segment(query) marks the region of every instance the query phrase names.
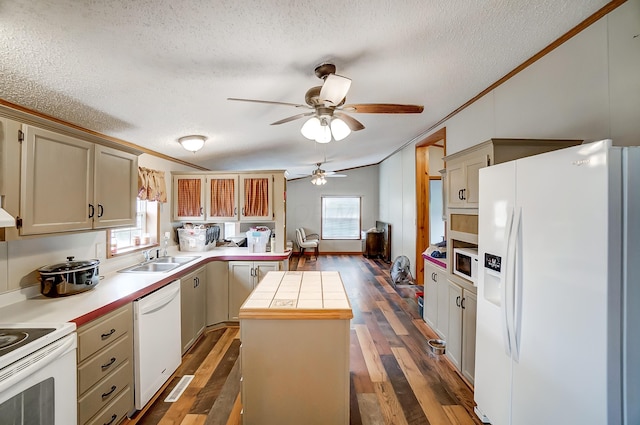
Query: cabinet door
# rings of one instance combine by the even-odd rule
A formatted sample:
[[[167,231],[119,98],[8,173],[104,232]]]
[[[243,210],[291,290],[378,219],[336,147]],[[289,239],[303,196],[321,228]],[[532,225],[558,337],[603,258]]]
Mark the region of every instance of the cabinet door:
[[[254,277],[255,279],[254,284],[254,288],[263,278],[266,273],[270,271],[276,271],[280,270],[280,262],[276,261],[269,261],[265,262],[254,262]]]
[[[477,208],[479,199],[479,170],[487,165],[487,152],[482,152],[476,157],[465,162],[464,165],[464,172],[466,181],[464,195],[464,203],[467,208]]]
[[[194,339],[200,336],[206,325],[206,299],[207,277],[206,268],[204,267],[197,271],[194,277],[195,282],[194,283],[195,288],[194,293],[194,306],[193,317]]]
[[[447,163],[446,168],[446,180],[447,204],[448,208],[459,208],[464,207],[465,203],[464,198],[464,191],[466,187],[466,182],[464,170],[465,170],[463,161],[452,161]]]
[[[194,289],[194,274],[190,274],[181,278],[180,299],[181,297],[181,352],[184,354],[192,343],[194,334],[193,317],[195,304]]]
[[[239,179],[238,175],[218,175],[207,177],[207,203],[206,216],[207,220],[214,220],[237,221],[239,217],[238,197]]]
[[[95,145],[95,177],[94,206],[95,210],[93,228],[101,228],[123,226],[135,226],[136,218],[137,177],[138,175],[137,156],[129,153],[102,146]]]
[[[182,354],[195,342],[204,329],[206,320],[206,268],[202,267],[194,272],[181,278],[181,336]]]
[[[88,229],[92,229],[93,196],[93,168],[94,144],[78,139],[30,126],[24,126],[25,137],[22,146],[20,217],[22,217],[22,227],[19,232],[24,235],[52,233]]]
[[[272,204],[273,194],[273,175],[269,174],[252,174],[250,175],[240,175],[240,186],[241,190],[240,197],[240,212],[241,210],[240,220],[246,220],[250,221],[261,220],[273,220],[273,208]]]
[[[434,330],[437,328],[438,310],[438,272],[434,266],[426,260],[424,260],[424,269],[425,273],[424,278],[425,283],[424,286],[424,304],[423,317],[426,323]]]
[[[206,292],[207,298],[206,307],[207,325],[211,325],[220,323],[229,320],[229,268],[227,262],[223,261],[213,261],[206,264],[207,274],[207,287]]]
[[[437,302],[438,306],[437,313],[437,319],[435,331],[443,340],[447,340],[449,324],[449,312],[450,308],[449,301],[449,292],[447,282],[446,280],[442,280],[437,286]]]
[[[188,220],[203,221],[205,216],[204,211],[205,199],[204,201],[205,185],[205,180],[204,176],[198,175],[175,175],[173,178],[173,219],[177,221],[182,220]]]
[[[229,320],[238,320],[239,310],[241,306],[252,291],[254,287],[253,269],[254,265],[252,261],[230,261],[228,265],[229,269]]]
[[[452,362],[456,368],[460,370],[461,366],[462,338],[462,311],[461,306],[463,294],[462,288],[450,281],[447,281],[449,302],[449,310],[448,331],[446,341],[446,354]]]
[[[476,313],[477,299],[476,295],[468,291],[464,291],[464,300],[462,305],[463,309],[462,338],[462,366],[461,370],[464,377],[472,384],[474,383],[475,367],[475,352],[476,330]]]

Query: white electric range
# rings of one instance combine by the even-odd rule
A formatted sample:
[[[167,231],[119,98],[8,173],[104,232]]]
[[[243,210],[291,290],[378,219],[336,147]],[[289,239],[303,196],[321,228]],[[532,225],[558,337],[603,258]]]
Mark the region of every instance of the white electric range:
[[[29,323],[13,324],[0,324],[0,410],[3,419],[6,423],[29,424],[33,423],[59,425],[75,424],[77,420],[76,395],[76,354],[77,340],[74,323],[50,324]]]

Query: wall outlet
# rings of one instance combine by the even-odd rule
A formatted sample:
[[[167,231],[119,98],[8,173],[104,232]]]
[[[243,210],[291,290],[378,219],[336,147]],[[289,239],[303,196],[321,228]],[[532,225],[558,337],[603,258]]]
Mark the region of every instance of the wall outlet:
[[[97,258],[104,258],[106,255],[106,248],[105,243],[96,243],[95,250],[95,254]]]

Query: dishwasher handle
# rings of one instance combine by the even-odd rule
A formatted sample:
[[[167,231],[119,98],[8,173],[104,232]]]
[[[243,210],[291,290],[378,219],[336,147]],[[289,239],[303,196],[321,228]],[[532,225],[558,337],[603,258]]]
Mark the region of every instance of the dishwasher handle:
[[[174,286],[171,288],[164,288],[157,292],[137,300],[138,308],[139,308],[138,312],[143,315],[152,313],[162,308],[179,296],[180,290],[180,281],[176,280],[167,286]]]

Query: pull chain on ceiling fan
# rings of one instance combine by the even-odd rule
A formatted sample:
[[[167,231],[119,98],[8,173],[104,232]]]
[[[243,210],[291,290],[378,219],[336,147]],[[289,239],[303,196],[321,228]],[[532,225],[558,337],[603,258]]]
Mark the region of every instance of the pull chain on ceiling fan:
[[[364,129],[364,125],[354,118],[343,112],[358,113],[394,114],[421,113],[424,109],[422,105],[389,104],[378,103],[374,104],[345,104],[346,96],[351,84],[351,79],[335,74],[336,68],[334,64],[326,63],[315,68],[315,75],[324,81],[323,85],[310,88],[305,95],[306,105],[282,102],[237,98],[228,98],[228,100],[291,106],[298,108],[311,109],[311,111],[294,115],[272,123],[271,125],[278,125],[306,117],[310,117],[301,128],[302,136],[320,143],[328,143],[332,140],[341,140],[345,138],[353,131],[358,131]]]

